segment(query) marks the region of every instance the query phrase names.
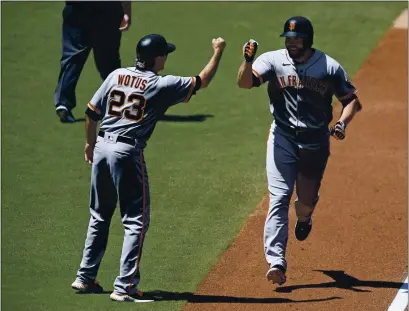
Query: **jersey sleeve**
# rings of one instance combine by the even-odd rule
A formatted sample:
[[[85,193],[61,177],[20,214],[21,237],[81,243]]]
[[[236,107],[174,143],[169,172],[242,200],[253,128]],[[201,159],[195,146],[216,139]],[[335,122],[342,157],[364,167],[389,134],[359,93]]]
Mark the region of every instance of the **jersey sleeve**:
[[[270,81],[273,75],[274,71],[272,64],[271,53],[265,53],[261,55],[255,60],[255,61],[252,66],[253,76],[259,80],[260,84],[262,84],[268,81]]]
[[[200,87],[200,78],[196,77],[185,77],[169,75],[164,77],[163,85],[164,99],[166,102],[167,106],[171,106],[182,102],[187,103]]]
[[[341,65],[339,65],[333,76],[333,86],[335,95],[337,98],[344,106],[350,102],[355,98],[356,98],[357,90],[349,78],[347,73],[345,71]]]
[[[105,113],[106,108],[107,104],[107,99],[109,95],[109,92],[112,86],[112,85],[111,81],[114,74],[114,72],[112,72],[105,80],[101,85],[92,98],[89,102],[87,107],[102,117]]]

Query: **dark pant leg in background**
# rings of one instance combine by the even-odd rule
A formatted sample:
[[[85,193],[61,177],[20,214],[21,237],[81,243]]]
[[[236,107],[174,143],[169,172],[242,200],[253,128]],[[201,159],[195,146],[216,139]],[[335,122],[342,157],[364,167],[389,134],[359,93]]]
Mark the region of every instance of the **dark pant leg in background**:
[[[56,107],[63,106],[70,110],[76,106],[76,102],[75,89],[84,65],[87,59],[91,49],[91,45],[87,27],[87,14],[77,8],[67,4],[64,8],[63,13],[62,40],[62,49],[61,68],[58,80],[58,84],[54,96],[54,102]]]
[[[90,33],[95,63],[102,79],[105,80],[108,75],[113,71],[121,67],[120,52],[121,31],[119,29],[123,14],[122,11],[117,9],[113,12],[101,12],[100,14],[93,16],[92,23],[90,26]]]

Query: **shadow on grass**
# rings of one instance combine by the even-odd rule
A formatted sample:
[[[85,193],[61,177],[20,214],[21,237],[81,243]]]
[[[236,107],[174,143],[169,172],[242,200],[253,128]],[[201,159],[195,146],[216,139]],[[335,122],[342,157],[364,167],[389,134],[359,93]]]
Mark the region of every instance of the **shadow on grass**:
[[[95,295],[110,294],[112,293],[112,289],[111,291],[107,291],[105,290],[99,293],[89,292],[91,293],[76,291],[75,294],[80,295]]]
[[[215,115],[207,114],[185,115],[176,115],[166,114],[159,118],[159,121],[164,122],[202,122],[206,121],[206,119],[215,117],[213,116]]]
[[[202,122],[206,121],[206,119],[215,117],[211,114],[206,114],[186,115],[176,115],[166,114],[168,115],[164,115],[158,119],[158,121],[163,122]],[[69,122],[63,124],[69,124],[80,123],[85,122],[85,118],[78,118],[74,121],[76,122],[68,123]]]
[[[60,122],[61,124],[66,125],[68,124],[69,125],[77,123],[81,123],[85,122],[85,118],[76,118],[75,121],[71,122]]]

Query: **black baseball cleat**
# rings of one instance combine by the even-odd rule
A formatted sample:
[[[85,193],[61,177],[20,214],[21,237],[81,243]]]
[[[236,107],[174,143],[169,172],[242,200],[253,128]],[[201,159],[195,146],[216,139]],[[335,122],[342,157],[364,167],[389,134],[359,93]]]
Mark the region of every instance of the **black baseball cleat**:
[[[311,219],[305,222],[302,222],[298,220],[297,221],[295,228],[295,233],[296,239],[300,241],[304,241],[309,235],[311,231],[312,227],[312,218],[309,218]]]
[[[56,108],[56,113],[62,123],[72,123],[76,122],[76,120],[75,118],[72,114],[71,110],[70,110],[63,106],[60,106]]]

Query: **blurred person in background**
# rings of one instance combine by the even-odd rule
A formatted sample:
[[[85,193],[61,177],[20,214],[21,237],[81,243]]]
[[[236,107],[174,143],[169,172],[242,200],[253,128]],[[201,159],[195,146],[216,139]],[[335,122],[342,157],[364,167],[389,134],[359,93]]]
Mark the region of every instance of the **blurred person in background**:
[[[120,51],[121,32],[129,29],[131,22],[131,1],[67,1],[63,10],[62,41],[62,47],[61,68],[56,89],[54,95],[54,101],[57,115],[62,123],[72,123],[76,121],[72,113],[72,109],[76,107],[76,100],[75,89],[85,63],[92,48],[93,51],[95,63],[102,79],[105,80],[112,71],[121,67]]]

